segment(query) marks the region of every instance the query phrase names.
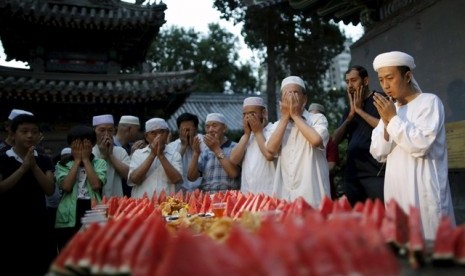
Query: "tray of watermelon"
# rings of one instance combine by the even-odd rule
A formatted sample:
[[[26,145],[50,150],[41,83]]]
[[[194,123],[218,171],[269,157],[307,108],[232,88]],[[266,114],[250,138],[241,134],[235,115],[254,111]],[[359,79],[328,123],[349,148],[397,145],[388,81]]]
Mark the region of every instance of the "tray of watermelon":
[[[351,207],[345,197],[333,201],[326,197],[317,208],[312,207],[302,197],[291,202],[260,194],[243,194],[238,191],[212,194],[197,191],[189,193],[166,194],[162,193],[140,199],[122,198],[104,198],[103,203],[108,206],[108,220],[106,224],[91,224],[83,231],[78,232],[53,262],[50,269],[50,275],[78,274],[91,275],[122,274],[145,275],[316,275],[465,275],[465,226],[453,226],[448,218],[442,218],[435,241],[425,241],[421,235],[419,211],[412,207],[407,215],[394,200],[385,205],[379,200],[365,202]],[[180,211],[175,222],[167,221],[160,207],[174,198],[186,211]],[[224,202],[225,208],[222,217],[211,216],[200,220],[199,214],[212,213],[211,205],[215,202]],[[171,223],[177,223],[175,228]]]

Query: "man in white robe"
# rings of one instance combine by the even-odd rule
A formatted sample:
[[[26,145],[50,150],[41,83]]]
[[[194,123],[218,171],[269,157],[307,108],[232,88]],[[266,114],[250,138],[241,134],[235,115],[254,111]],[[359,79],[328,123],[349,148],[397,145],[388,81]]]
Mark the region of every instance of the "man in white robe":
[[[232,163],[241,166],[241,192],[257,194],[261,193],[272,196],[275,171],[275,157],[268,152],[265,144],[267,137],[269,137],[272,124],[267,122],[267,111],[263,99],[259,97],[249,97],[244,99],[243,106],[243,125],[244,133],[240,140],[231,153],[230,159]]]
[[[416,67],[413,58],[408,54],[401,52],[389,52],[378,55],[373,62],[374,70],[378,72],[378,76],[382,89],[391,98],[385,98],[379,95],[375,95],[375,105],[381,117],[379,124],[372,132],[372,140],[370,151],[374,158],[381,162],[386,162],[385,185],[384,195],[386,203],[393,199],[408,213],[410,204],[420,209],[423,230],[425,239],[434,241],[439,222],[442,216],[449,216],[455,225],[455,220],[448,178],[448,167],[446,137],[444,119],[444,108],[440,99],[435,94],[423,93],[414,78],[412,70]]]
[[[300,77],[290,76],[283,80],[281,86],[281,119],[273,125],[272,133],[267,142],[267,148],[271,154],[278,157],[273,191],[280,198],[292,201],[301,196],[314,208],[318,208],[324,196],[330,197],[329,173],[325,147],[329,138],[327,118],[322,114],[311,114],[305,108],[307,101],[304,82]]]

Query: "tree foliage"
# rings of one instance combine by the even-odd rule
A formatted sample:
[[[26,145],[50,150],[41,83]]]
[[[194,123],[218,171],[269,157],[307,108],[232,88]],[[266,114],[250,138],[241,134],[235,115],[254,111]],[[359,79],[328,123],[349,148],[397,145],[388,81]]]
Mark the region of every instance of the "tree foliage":
[[[229,90],[243,93],[256,91],[258,82],[249,63],[241,64],[236,63],[239,58],[237,45],[239,40],[233,34],[222,28],[217,24],[213,23],[208,26],[209,30],[206,35],[196,32],[192,28],[188,30],[174,26],[168,29],[162,30],[159,34],[149,50],[148,57],[153,67],[153,71],[176,71],[193,69],[198,73],[197,78],[197,91],[208,92],[223,92],[227,86]]]
[[[238,23],[244,23],[242,33],[248,46],[254,49],[263,50],[264,56],[264,62],[267,68],[267,88],[268,104],[270,120],[276,120],[277,115],[276,106],[276,95],[280,80],[289,75],[301,76],[306,83],[308,95],[323,94],[322,83],[323,76],[329,67],[331,60],[343,50],[343,43],[346,38],[334,23],[327,22],[318,16],[307,11],[296,10],[291,7],[287,1],[265,7],[258,7],[254,6],[247,8],[244,0],[215,0],[214,5],[222,14],[222,18]]]

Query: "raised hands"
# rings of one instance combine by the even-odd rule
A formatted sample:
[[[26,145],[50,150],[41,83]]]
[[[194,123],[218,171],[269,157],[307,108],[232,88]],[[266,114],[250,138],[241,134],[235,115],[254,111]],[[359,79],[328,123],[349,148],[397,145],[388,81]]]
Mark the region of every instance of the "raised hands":
[[[244,126],[244,132],[246,133],[250,133],[250,131],[254,132],[255,133],[262,131],[263,128],[262,123],[259,119],[257,115],[254,113],[250,113],[245,116],[245,120],[247,121],[248,131],[249,132],[247,132]]]
[[[199,155],[201,152],[201,146],[200,148],[201,143],[201,139],[197,136],[195,136],[193,140],[192,147],[195,153]]]
[[[36,166],[36,161],[34,156],[34,152],[35,146],[34,148],[33,146],[29,148],[28,151],[23,160],[23,162],[22,166],[26,172],[27,171],[30,170]]]
[[[294,119],[298,117],[300,118],[302,114],[302,106],[299,100],[299,96],[298,93],[297,93],[286,91],[284,94],[282,98],[281,106],[281,110],[282,118],[287,119],[291,118]]]
[[[112,153],[113,149],[113,139],[111,135],[103,135],[99,141],[98,142],[98,147],[100,152],[102,156],[106,158],[107,157]]]
[[[155,153],[155,156],[161,156],[163,153],[165,148],[165,144],[163,140],[162,139],[161,135],[157,135],[152,141],[150,145],[151,150],[154,155]]]
[[[374,104],[377,109],[379,114],[385,125],[387,125],[392,118],[397,114],[396,112],[396,108],[394,103],[391,99],[387,98],[386,98],[382,95],[378,93],[374,93]]]
[[[194,141],[195,133],[195,129],[188,128],[184,128],[179,130],[179,137],[181,142],[181,146],[184,147],[192,146],[192,145]]]
[[[215,150],[219,148],[220,148],[220,142],[217,136],[213,134],[208,134],[208,133],[204,135],[204,142],[207,147],[214,152],[216,152]]]
[[[80,164],[81,162],[85,162],[90,161],[90,157],[92,153],[92,149],[93,147],[91,141],[87,139],[81,140],[77,139],[79,140],[74,140],[71,144],[71,149],[72,149],[71,153],[73,157],[73,159],[75,163]]]
[[[242,121],[243,125],[244,134],[248,135],[250,134],[252,130],[251,131],[250,120],[250,114],[245,114],[243,117]]]

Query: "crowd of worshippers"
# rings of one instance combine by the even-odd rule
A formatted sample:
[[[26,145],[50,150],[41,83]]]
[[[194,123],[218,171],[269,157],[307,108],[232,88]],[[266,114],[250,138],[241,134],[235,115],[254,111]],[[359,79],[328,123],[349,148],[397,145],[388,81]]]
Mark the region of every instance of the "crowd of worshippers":
[[[63,149],[59,160],[52,161],[36,148],[41,138],[38,119],[30,112],[14,108],[8,118],[8,136],[2,142],[0,152],[0,209],[2,222],[12,221],[18,224],[11,229],[1,229],[22,240],[18,229],[30,227],[45,229],[43,218],[53,211],[52,224],[56,231],[56,241],[60,250],[81,226],[80,219],[91,206],[92,200],[101,201],[102,197],[118,197],[125,196],[139,198],[164,191],[168,194],[198,189],[211,193],[229,190],[240,190],[244,193],[261,193],[291,201],[301,196],[316,209],[324,197],[335,198],[334,185],[331,180],[331,170],[338,161],[333,155],[341,141],[347,140],[347,163],[345,167],[343,190],[352,205],[368,198],[388,201],[394,198],[407,213],[410,205],[420,207],[423,232],[428,240],[433,237],[441,216],[447,215],[454,219],[448,176],[443,103],[435,94],[423,92],[413,75],[415,65],[413,57],[405,53],[394,51],[378,55],[372,62],[383,91],[370,91],[368,73],[364,67],[355,65],[350,67],[346,73],[348,107],[337,129],[330,135],[323,105],[314,103],[307,110],[308,96],[304,80],[297,76],[286,77],[281,81],[280,118],[275,122],[267,122],[267,108],[261,97],[248,97],[243,100],[243,134],[238,142],[229,139],[227,121],[223,113],[211,113],[206,116],[204,134],[199,132],[199,119],[195,114],[185,113],[176,118],[179,138],[170,142],[171,131],[163,118],[150,118],[144,125],[144,139],[137,140],[141,125],[138,116],[123,115],[116,126],[112,114],[94,115],[91,126],[78,125],[69,130],[67,137],[68,147]],[[29,213],[11,211],[9,207],[25,201],[31,203],[24,207]],[[10,254],[16,245],[13,240],[3,248]],[[31,239],[20,241],[42,246],[40,239]],[[29,254],[39,254],[32,249]]]

